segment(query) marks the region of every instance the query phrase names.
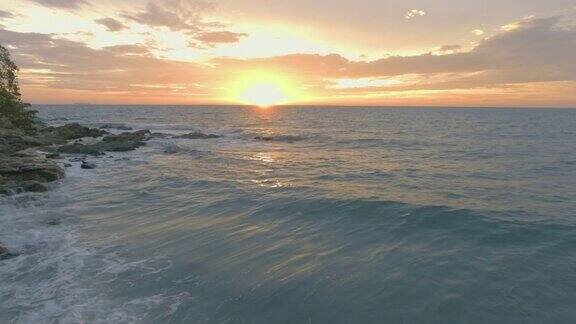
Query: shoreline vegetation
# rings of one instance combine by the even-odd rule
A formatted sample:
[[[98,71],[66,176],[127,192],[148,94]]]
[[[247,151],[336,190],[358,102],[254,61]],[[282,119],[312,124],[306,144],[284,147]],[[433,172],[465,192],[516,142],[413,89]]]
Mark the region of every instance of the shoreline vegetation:
[[[108,130],[114,127],[121,131],[130,129],[111,125],[103,125],[99,129],[87,127],[76,123],[72,123],[56,127],[48,126],[36,117],[36,111],[32,110],[30,105],[22,101],[17,78],[18,68],[12,60],[7,49],[0,44],[0,196],[7,196],[27,192],[44,192],[48,190],[47,184],[63,179],[65,175],[65,168],[71,167],[73,163],[81,163],[81,169],[96,169],[96,164],[87,161],[88,156],[102,156],[109,152],[123,152],[133,150],[144,145],[151,136],[150,131],[146,130],[116,134],[111,134]],[[0,239],[0,260],[6,259],[17,256],[4,246]],[[90,143],[84,145],[85,140]]]

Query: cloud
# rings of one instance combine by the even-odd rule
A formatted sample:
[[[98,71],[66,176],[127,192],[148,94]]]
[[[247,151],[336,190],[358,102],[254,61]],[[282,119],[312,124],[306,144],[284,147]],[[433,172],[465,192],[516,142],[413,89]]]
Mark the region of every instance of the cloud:
[[[531,19],[518,22],[516,29],[502,32],[492,37],[483,40],[474,48],[467,52],[457,51],[457,47],[453,45],[444,48],[455,52],[443,55],[435,55],[431,53],[413,56],[393,56],[371,61],[351,61],[339,55],[318,55],[300,54],[258,59],[242,60],[229,58],[213,60],[220,68],[233,70],[250,68],[278,69],[310,77],[321,76],[327,79],[350,78],[387,78],[410,75],[418,75],[422,79],[430,77],[435,82],[429,82],[425,85],[433,89],[445,81],[445,74],[453,75],[451,83],[445,83],[441,86],[490,86],[514,83],[552,81],[576,81],[576,62],[573,58],[576,48],[576,26],[560,26],[560,16],[551,18]]]
[[[351,60],[339,55],[297,54],[247,59],[222,57],[199,63],[183,62],[156,57],[154,48],[140,44],[120,45],[94,49],[83,43],[65,39],[61,36],[0,30],[0,40],[11,48],[15,59],[22,69],[23,86],[45,89],[83,91],[87,93],[123,95],[136,100],[147,101],[150,96],[177,98],[217,98],[219,89],[227,82],[241,77],[248,71],[264,70],[297,77],[300,84],[304,84],[327,97],[366,94],[381,96],[392,92],[398,95],[413,91],[468,92],[470,96],[483,89],[498,89],[502,92],[529,91],[533,97],[535,89],[547,84],[549,93],[559,94],[560,89],[567,89],[576,83],[576,63],[573,58],[576,48],[576,26],[562,24],[561,17],[527,19],[516,23],[517,28],[501,32],[482,40],[472,49],[465,51],[457,45],[440,46],[441,56],[437,52],[408,56],[392,56],[374,60]],[[237,41],[243,34],[209,34],[203,42]],[[575,96],[564,95],[562,100],[576,100]]]
[[[485,34],[485,31],[481,29],[476,29],[472,31],[473,34],[477,36],[481,36]]]
[[[443,54],[452,54],[460,51],[463,48],[459,45],[443,45],[445,46],[441,46],[437,51],[438,53]]]
[[[248,34],[242,33],[236,33],[228,31],[218,31],[214,32],[208,32],[202,33],[194,38],[203,42],[211,44],[218,43],[234,43],[239,42],[242,37],[248,36]]]
[[[88,4],[89,3],[85,0],[28,0],[47,7],[53,8],[66,9],[77,9],[84,5]]]
[[[21,81],[23,86],[38,87],[44,89],[86,91],[93,93],[123,94],[125,95],[161,92],[165,95],[171,95],[177,90],[181,92],[192,91],[199,80],[208,79],[202,67],[197,64],[159,59],[150,54],[150,49],[143,45],[123,45],[108,47],[101,49],[92,49],[83,43],[59,38],[52,35],[36,33],[22,33],[5,30],[0,30],[0,38],[5,45],[9,45],[15,60],[22,70]]]
[[[417,17],[421,17],[426,15],[426,12],[422,10],[414,9],[409,11],[408,11],[405,16],[405,19],[409,20]]]
[[[223,43],[235,43],[248,34],[222,30],[226,25],[215,21],[209,22],[204,21],[205,14],[217,8],[214,4],[207,2],[187,0],[174,0],[165,2],[149,2],[143,10],[132,12],[126,12],[121,15],[125,18],[140,24],[155,28],[164,27],[176,32],[183,32],[191,37],[190,46],[198,48],[212,47],[216,44]]]
[[[6,11],[0,10],[0,19],[9,18],[14,18],[15,16],[15,15],[11,13]]]
[[[121,31],[128,28],[128,27],[121,22],[113,18],[102,18],[100,19],[96,19],[95,22],[106,27],[108,31],[113,32]]]
[[[144,10],[138,11],[133,13],[127,12],[123,14],[123,17],[141,24],[153,27],[166,27],[174,31],[189,31],[196,32],[201,31],[202,27],[209,25],[202,22],[201,14],[212,9],[213,5],[203,2],[189,1],[182,0],[178,1],[169,1],[164,3],[160,2],[149,2]]]

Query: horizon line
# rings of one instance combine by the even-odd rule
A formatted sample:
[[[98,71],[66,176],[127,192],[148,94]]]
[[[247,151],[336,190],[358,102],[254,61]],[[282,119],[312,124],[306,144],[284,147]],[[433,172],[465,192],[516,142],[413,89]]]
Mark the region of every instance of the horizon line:
[[[430,105],[418,106],[420,105],[352,105],[323,104],[319,105],[309,104],[287,104],[285,105],[273,105],[265,108],[379,108],[384,109],[403,108],[407,109],[414,108],[436,109],[440,108],[445,109],[576,109],[576,106],[452,106]],[[185,107],[205,107],[228,108],[263,108],[257,105],[239,104],[159,104],[129,103],[125,104],[119,103],[31,103],[32,106],[119,106],[137,106],[160,107],[164,106]]]

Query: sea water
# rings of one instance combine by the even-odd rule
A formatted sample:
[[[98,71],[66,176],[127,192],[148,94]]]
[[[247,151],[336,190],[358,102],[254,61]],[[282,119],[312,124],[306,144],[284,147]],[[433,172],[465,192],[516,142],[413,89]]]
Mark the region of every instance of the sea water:
[[[99,168],[83,171],[76,162],[67,172],[67,177],[45,193],[0,198],[0,241],[20,256],[0,262],[0,323],[535,323],[576,323],[576,110],[536,109],[463,109],[280,107],[276,108],[153,106],[37,106],[41,118],[52,125],[74,122],[95,126],[112,123],[176,136],[195,131],[218,134],[222,138],[203,140],[155,138],[136,151],[91,158]]]

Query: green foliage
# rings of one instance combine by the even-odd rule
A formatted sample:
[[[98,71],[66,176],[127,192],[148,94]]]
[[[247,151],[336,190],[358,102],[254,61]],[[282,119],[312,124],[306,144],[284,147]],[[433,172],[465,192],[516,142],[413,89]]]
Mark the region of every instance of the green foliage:
[[[30,109],[30,105],[22,101],[17,78],[18,68],[11,58],[8,49],[0,44],[0,117],[3,117],[10,121],[12,125],[25,131],[31,133],[35,131],[36,121],[36,111]]]

